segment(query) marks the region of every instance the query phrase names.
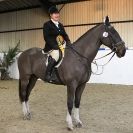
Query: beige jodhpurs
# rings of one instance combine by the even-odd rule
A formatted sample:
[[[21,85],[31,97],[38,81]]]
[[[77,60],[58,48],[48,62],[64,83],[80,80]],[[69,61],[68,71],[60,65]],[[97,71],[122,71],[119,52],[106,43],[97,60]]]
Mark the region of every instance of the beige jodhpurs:
[[[50,54],[54,60],[55,58],[56,63],[58,61],[59,57],[59,50],[53,50],[49,52],[49,56]]]

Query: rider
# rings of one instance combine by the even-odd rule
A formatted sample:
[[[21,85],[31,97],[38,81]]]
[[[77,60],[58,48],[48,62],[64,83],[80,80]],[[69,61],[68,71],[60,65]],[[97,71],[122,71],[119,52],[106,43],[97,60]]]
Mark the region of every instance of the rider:
[[[69,38],[63,26],[59,21],[60,15],[58,9],[54,6],[50,7],[49,10],[50,20],[48,22],[44,23],[43,30],[44,39],[46,43],[45,45],[44,52],[48,52],[50,56],[49,58],[48,65],[46,71],[45,77],[45,81],[50,81],[52,69],[57,61],[58,61],[59,57],[59,48],[58,44],[56,40],[57,36],[61,35],[66,43],[71,43]]]

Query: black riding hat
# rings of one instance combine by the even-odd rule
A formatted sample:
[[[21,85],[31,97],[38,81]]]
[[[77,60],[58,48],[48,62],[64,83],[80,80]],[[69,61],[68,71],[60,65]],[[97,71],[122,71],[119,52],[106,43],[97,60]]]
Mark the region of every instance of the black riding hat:
[[[59,13],[59,10],[55,7],[57,6],[51,6],[49,9],[49,14],[58,13]]]

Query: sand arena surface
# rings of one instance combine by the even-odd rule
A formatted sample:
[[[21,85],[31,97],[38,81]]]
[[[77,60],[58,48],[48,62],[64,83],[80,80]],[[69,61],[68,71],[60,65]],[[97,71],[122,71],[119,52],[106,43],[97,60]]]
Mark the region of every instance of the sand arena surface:
[[[18,83],[17,79],[12,81],[0,81],[0,133],[68,133],[65,120],[66,118],[66,86],[57,86],[48,84],[44,84],[42,81],[38,81],[30,96],[30,106],[32,117],[31,121],[23,120],[22,115],[22,111],[18,96]],[[133,133],[133,86],[108,85],[102,84],[87,84],[86,88],[83,94],[81,102],[80,116],[84,127],[79,129],[77,128],[74,129],[73,133]]]

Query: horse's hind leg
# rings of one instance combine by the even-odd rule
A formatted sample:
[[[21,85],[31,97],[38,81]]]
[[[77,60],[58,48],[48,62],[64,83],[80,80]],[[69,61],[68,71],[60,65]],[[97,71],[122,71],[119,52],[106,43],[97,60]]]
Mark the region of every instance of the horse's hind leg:
[[[31,91],[35,85],[36,81],[37,81],[37,77],[35,75],[31,75],[27,88],[26,95],[25,105],[26,104],[27,111],[29,118],[29,120],[31,116],[29,106],[28,99],[29,101],[29,96],[31,92]]]
[[[29,76],[26,77],[21,79],[19,79],[19,97],[22,104],[23,111],[24,117],[24,119],[27,119],[28,117],[28,113],[26,103],[27,87],[29,82]]]
[[[31,75],[32,76],[28,76],[22,79],[19,79],[19,97],[22,104],[23,111],[24,117],[24,119],[30,119],[31,117],[29,109],[28,99],[31,91],[35,84],[37,80],[37,78],[35,76]]]
[[[77,88],[75,92],[75,104],[74,115],[74,119],[76,123],[76,127],[80,127],[78,128],[82,127],[82,123],[79,117],[79,109],[81,98],[81,96],[85,87],[86,83],[84,84],[83,84],[78,87]]]

